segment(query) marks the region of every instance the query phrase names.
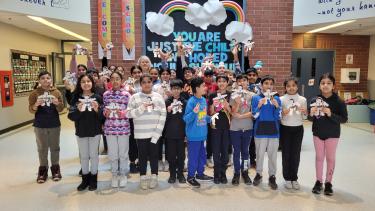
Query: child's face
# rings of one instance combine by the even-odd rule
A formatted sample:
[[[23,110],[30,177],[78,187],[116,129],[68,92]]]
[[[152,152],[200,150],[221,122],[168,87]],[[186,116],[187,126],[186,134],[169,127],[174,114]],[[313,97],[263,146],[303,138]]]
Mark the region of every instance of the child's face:
[[[207,83],[212,83],[213,81],[213,75],[205,75],[204,78],[204,82]]]
[[[186,70],[184,74],[185,79],[188,80],[192,79],[193,75],[191,71],[190,70]]]
[[[265,80],[262,85],[262,91],[265,92],[268,90],[271,90],[272,92],[273,88],[274,85],[272,80]]]
[[[151,69],[150,72],[150,76],[152,77],[152,81],[156,81],[158,78],[158,71],[155,69]]]
[[[333,82],[328,78],[325,78],[321,80],[320,85],[320,89],[323,95],[324,94],[331,94],[333,92],[334,86]]]
[[[180,97],[180,94],[182,90],[182,88],[178,86],[175,86],[171,88],[171,91],[174,98],[177,99]]]
[[[251,72],[247,74],[249,82],[253,84],[254,83],[255,83],[258,77],[258,75],[256,73],[252,72]]]
[[[171,76],[169,73],[170,72],[164,71],[163,71],[161,75],[161,80],[164,81],[169,81]]]
[[[228,85],[228,82],[223,78],[219,78],[217,81],[217,83],[219,90],[226,90]]]
[[[82,75],[86,73],[86,69],[84,67],[80,66],[79,68],[78,66],[78,72],[77,70],[78,76]]]
[[[112,75],[110,79],[111,83],[112,83],[113,89],[119,89],[121,87],[122,81],[122,80],[119,74],[115,73],[113,74]]]
[[[248,80],[245,78],[241,78],[243,79],[240,79],[236,81],[239,86],[240,86],[245,90],[249,89],[248,88]]]
[[[224,74],[225,72],[225,67],[224,66],[220,66],[217,70],[218,70],[218,74]]]
[[[203,83],[198,87],[196,89],[196,94],[200,96],[202,96],[206,94],[206,88],[205,83]]]
[[[93,78],[95,83],[98,83],[99,81],[99,77],[97,73],[93,73],[92,76]]]
[[[298,87],[296,83],[294,82],[296,81],[290,80],[292,81],[288,81],[285,88],[286,88],[287,95],[288,94],[293,95],[297,93],[298,89]]]
[[[152,89],[152,79],[148,77],[147,77],[143,78],[143,79],[141,83],[142,92],[147,93],[151,93]]]
[[[228,77],[230,81],[233,81],[234,76],[233,73],[227,73],[227,77]]]
[[[52,85],[52,81],[51,76],[50,76],[47,74],[42,76],[39,78],[39,84],[44,88],[50,87]]]
[[[85,76],[81,79],[80,84],[83,91],[91,91],[93,85],[91,80],[86,76]]]
[[[175,79],[176,77],[176,72],[175,71],[171,71],[171,74],[170,79]]]
[[[139,69],[134,69],[132,75],[132,76],[135,80],[139,80],[142,75],[142,71]]]

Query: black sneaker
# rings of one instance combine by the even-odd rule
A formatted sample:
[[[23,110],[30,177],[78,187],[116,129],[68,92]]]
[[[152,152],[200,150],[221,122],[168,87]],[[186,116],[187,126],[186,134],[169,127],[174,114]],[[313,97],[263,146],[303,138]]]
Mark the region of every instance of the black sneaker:
[[[51,168],[52,179],[53,181],[57,181],[61,180],[62,176],[61,177],[60,166],[58,164],[56,165],[52,165]]]
[[[176,182],[176,178],[174,177],[169,177],[168,182],[168,183],[173,184]]]
[[[131,162],[130,165],[130,173],[134,174],[139,173],[136,165],[134,162]]]
[[[242,172],[242,177],[244,181],[245,184],[247,185],[251,185],[252,183],[252,182],[248,174],[248,171],[247,170]]]
[[[270,178],[269,176],[269,184],[268,185],[272,188],[270,189],[275,190],[279,187],[278,186],[276,182],[276,178],[273,174]]]
[[[178,175],[178,179],[179,183],[184,184],[182,183],[186,183],[186,180],[183,174],[182,175]]]
[[[232,185],[238,186],[239,185],[240,175],[241,174],[234,174],[233,178],[232,179]]]
[[[220,178],[218,177],[214,177],[213,181],[215,185],[216,184],[220,184]]]
[[[200,183],[195,180],[197,179],[193,178],[188,178],[187,182],[188,182],[189,185],[195,188],[200,188]]]
[[[225,184],[229,183],[228,182],[227,178],[225,173],[222,173],[220,179],[220,183]]]
[[[258,186],[262,181],[262,176],[261,175],[257,173],[253,181],[253,185],[256,186]]]
[[[326,182],[325,185],[324,190],[324,194],[328,196],[332,196],[333,194],[332,184],[330,182]]]
[[[48,168],[45,166],[40,166],[38,170],[37,183],[41,184],[42,183],[46,182],[46,181],[48,177]]]
[[[317,180],[312,190],[312,193],[316,194],[320,194],[322,190],[322,183],[318,180]]]
[[[209,181],[213,180],[213,177],[212,177],[204,174],[200,176],[196,175],[196,179],[198,180],[205,181]]]

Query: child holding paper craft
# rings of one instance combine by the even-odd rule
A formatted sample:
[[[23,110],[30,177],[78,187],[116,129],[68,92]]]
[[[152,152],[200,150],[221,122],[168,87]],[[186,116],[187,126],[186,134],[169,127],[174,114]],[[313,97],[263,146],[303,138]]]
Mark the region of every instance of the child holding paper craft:
[[[52,178],[54,181],[58,181],[62,178],[59,165],[60,139],[60,130],[61,122],[60,124],[59,114],[63,109],[64,107],[61,93],[56,88],[52,87],[51,73],[44,71],[39,73],[38,77],[39,81],[39,85],[36,89],[32,91],[29,97],[29,112],[36,115],[33,123],[39,157],[39,167],[37,179],[37,183],[44,183],[48,177],[48,151],[50,151],[51,157],[51,165]],[[48,97],[48,101],[50,101],[49,107],[46,102],[47,98],[39,98],[47,92]]]
[[[282,114],[280,130],[280,143],[282,147],[282,158],[283,176],[285,180],[285,187],[288,189],[292,189],[299,190],[300,186],[298,182],[298,170],[300,159],[300,155],[302,142],[304,133],[303,122],[303,118],[307,113],[307,107],[306,98],[298,94],[298,82],[296,78],[289,78],[284,81],[284,87],[286,91],[286,94],[280,98],[282,106]]]
[[[84,191],[88,186],[90,191],[97,190],[97,178],[99,159],[99,145],[102,132],[102,117],[103,119],[101,104],[102,106],[102,97],[95,93],[95,85],[94,80],[91,76],[86,74],[79,77],[77,83],[77,87],[73,94],[72,105],[69,110],[68,118],[75,123],[76,134],[79,150],[81,167],[82,171],[82,182],[77,188],[78,191]],[[85,108],[84,102],[79,101],[86,98],[93,99],[90,103],[91,110]]]
[[[309,119],[313,121],[312,129],[313,133],[313,137],[316,155],[315,163],[316,169],[316,182],[312,190],[313,194],[320,194],[322,190],[323,176],[323,166],[325,158],[327,163],[326,175],[324,187],[324,194],[329,196],[333,195],[332,180],[335,166],[336,150],[340,137],[341,131],[340,124],[347,122],[348,118],[347,110],[346,106],[336,93],[333,92],[335,85],[335,79],[333,75],[326,73],[321,76],[319,80],[319,86],[321,94],[317,96],[317,99],[313,99],[309,109]],[[318,98],[322,101],[319,106],[316,102]],[[322,115],[316,113],[321,109]]]

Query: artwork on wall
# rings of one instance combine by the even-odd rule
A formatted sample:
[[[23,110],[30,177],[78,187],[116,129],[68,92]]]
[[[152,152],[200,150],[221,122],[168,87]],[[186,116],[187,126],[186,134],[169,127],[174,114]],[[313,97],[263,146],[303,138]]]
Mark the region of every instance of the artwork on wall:
[[[360,81],[360,68],[341,68],[341,83],[359,83]]]
[[[12,71],[6,71],[0,70],[0,86],[2,103],[2,107],[6,107],[13,106],[13,89],[12,82],[13,84],[12,75]]]

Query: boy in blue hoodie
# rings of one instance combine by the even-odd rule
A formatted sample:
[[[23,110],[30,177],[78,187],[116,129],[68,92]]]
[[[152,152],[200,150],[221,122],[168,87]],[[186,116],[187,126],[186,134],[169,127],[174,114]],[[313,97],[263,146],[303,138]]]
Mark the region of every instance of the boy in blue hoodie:
[[[254,128],[254,133],[256,149],[256,171],[257,173],[255,177],[253,183],[255,187],[260,184],[262,180],[262,176],[264,155],[267,150],[268,159],[269,177],[269,185],[273,191],[277,189],[276,179],[275,174],[276,174],[277,160],[277,153],[279,145],[279,124],[281,108],[281,102],[278,96],[273,95],[277,93],[271,93],[275,82],[272,76],[264,76],[261,81],[261,93],[258,95],[253,97],[252,104],[252,109],[253,115],[256,120]]]
[[[204,143],[207,138],[207,124],[211,122],[211,118],[207,114],[207,107],[206,100],[203,96],[205,93],[205,84],[202,78],[194,78],[191,82],[191,87],[194,95],[188,100],[183,118],[186,124],[185,131],[187,136],[188,144],[188,176],[187,181],[191,186],[199,188],[201,184],[196,180],[207,181],[212,180],[213,178],[204,174],[204,168],[206,161],[206,151]],[[196,172],[197,174],[195,178]]]

